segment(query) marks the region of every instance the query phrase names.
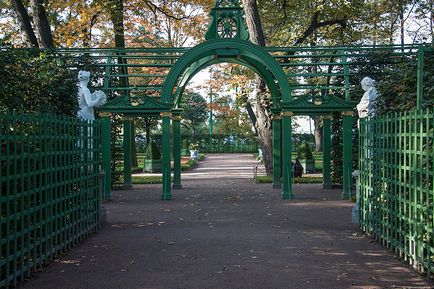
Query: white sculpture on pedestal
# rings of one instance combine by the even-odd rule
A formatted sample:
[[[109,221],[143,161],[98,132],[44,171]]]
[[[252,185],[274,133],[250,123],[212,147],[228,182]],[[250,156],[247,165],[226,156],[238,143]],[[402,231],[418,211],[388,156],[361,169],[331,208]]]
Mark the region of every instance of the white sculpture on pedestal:
[[[361,82],[362,89],[365,91],[357,107],[359,119],[368,117],[369,116],[375,116],[375,112],[374,103],[376,99],[378,94],[375,85],[375,81],[369,77],[364,77]],[[359,177],[360,173],[358,169],[352,173],[353,177],[357,178],[356,195],[356,203],[352,210],[352,223],[359,223],[359,209],[360,205],[359,190]],[[368,127],[365,127],[366,143],[364,144],[371,144],[372,139],[370,138],[369,129]],[[372,158],[372,150],[368,148],[366,152],[366,159]],[[359,121],[358,126],[360,130]]]
[[[377,91],[375,87],[375,81],[372,79],[368,77],[364,77],[361,82],[362,89],[365,91],[357,107],[359,118],[363,118],[368,116],[369,115],[373,115],[375,114],[375,110],[373,104],[377,97]]]
[[[86,71],[79,71],[78,76],[79,84],[78,99],[79,109],[77,115],[80,119],[91,121],[95,120],[94,111],[93,107],[98,107],[104,105],[107,101],[107,97],[105,93],[101,91],[96,91],[91,93],[87,86],[88,86],[90,78],[90,72]]]

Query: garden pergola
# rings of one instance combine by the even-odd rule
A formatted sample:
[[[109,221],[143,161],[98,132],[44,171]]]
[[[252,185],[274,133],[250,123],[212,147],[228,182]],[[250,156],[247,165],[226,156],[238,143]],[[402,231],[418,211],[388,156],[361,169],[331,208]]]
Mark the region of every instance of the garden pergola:
[[[331,131],[330,127],[331,113],[338,112],[343,115],[343,198],[349,199],[351,195],[352,147],[352,131],[355,102],[350,101],[350,83],[349,60],[364,57],[372,51],[403,55],[411,55],[417,51],[419,58],[418,87],[422,86],[424,46],[416,47],[388,46],[366,47],[313,47],[305,48],[276,47],[264,48],[250,42],[248,33],[244,23],[244,12],[238,0],[216,1],[215,7],[211,11],[212,21],[206,34],[206,41],[192,48],[157,48],[96,51],[105,54],[107,61],[96,65],[104,70],[104,90],[120,94],[100,109],[104,124],[103,143],[103,166],[109,177],[111,171],[110,128],[109,113],[122,115],[124,122],[124,183],[126,187],[131,186],[131,117],[144,116],[156,116],[161,118],[163,134],[162,147],[163,183],[161,200],[171,200],[173,189],[181,188],[181,137],[180,126],[181,116],[180,101],[186,86],[193,76],[208,66],[220,63],[234,63],[247,67],[259,75],[266,83],[271,94],[273,106],[273,188],[282,188],[282,199],[293,199],[291,183],[291,125],[292,117],[298,115],[323,115],[324,160],[323,169],[323,187],[330,187],[330,145]],[[341,77],[343,81],[339,84],[332,84],[328,81],[324,84],[310,84],[299,80],[306,77],[317,78]],[[305,72],[302,68],[309,67],[340,67],[337,72],[330,69],[326,72]],[[105,196],[110,198],[110,178],[106,179]],[[314,94],[298,93],[307,90],[320,90],[327,93]],[[153,68],[155,73],[137,72],[139,68]],[[174,165],[173,188],[170,165],[173,153]],[[418,88],[418,104],[424,91]],[[341,97],[329,91],[340,91]],[[141,79],[140,84],[134,83],[135,79]],[[113,85],[113,79],[117,79],[117,84]]]
[[[368,76],[364,67],[371,66],[377,75],[389,72],[406,61],[405,73],[417,75],[417,88],[409,88],[403,97],[410,98],[416,94],[416,106],[405,107],[400,111],[364,118],[360,121],[358,163],[360,171],[358,186],[360,193],[360,228],[377,239],[416,268],[429,275],[433,273],[434,239],[433,233],[434,189],[434,111],[432,99],[432,66],[424,67],[424,57],[432,61],[432,45],[392,45],[348,47],[260,47],[249,42],[243,18],[243,10],[237,0],[217,1],[211,12],[212,21],[204,43],[192,48],[66,49],[42,50],[44,57],[54,57],[57,62],[74,70],[83,69],[90,70],[94,77],[93,86],[104,90],[111,100],[98,111],[101,118],[92,122],[44,113],[37,115],[1,114],[0,119],[3,132],[0,136],[2,147],[0,151],[2,191],[0,205],[3,232],[0,244],[2,255],[0,285],[5,287],[27,278],[43,264],[69,249],[91,233],[96,232],[100,225],[100,181],[105,200],[111,197],[112,177],[118,168],[123,167],[123,182],[125,187],[131,186],[132,141],[133,137],[132,119],[138,117],[156,117],[162,120],[163,136],[163,175],[162,200],[172,200],[172,189],[181,188],[181,114],[180,101],[187,84],[196,73],[212,64],[233,63],[247,67],[262,77],[271,92],[273,124],[273,186],[282,190],[282,199],[292,199],[291,142],[292,117],[299,115],[321,115],[323,123],[323,187],[331,186],[331,116],[342,118],[343,123],[336,134],[342,134],[343,199],[351,198],[351,177],[354,128],[353,117],[355,104],[351,98],[362,77]],[[122,144],[123,160],[119,160],[113,147]],[[173,154],[174,176],[172,183],[170,166]],[[121,120],[123,126],[122,139],[119,134]],[[105,172],[105,178],[99,169],[100,165]],[[372,62],[373,54],[379,59]],[[424,89],[428,97],[424,100]]]
[[[272,95],[274,116],[273,125],[274,187],[280,187],[281,171],[283,175],[283,182],[282,199],[293,199],[291,183],[291,118],[296,114],[329,114],[336,111],[342,112],[344,116],[344,151],[344,198],[350,198],[351,166],[351,133],[353,108],[355,104],[347,99],[343,100],[330,94],[320,100],[313,101],[309,96],[302,96],[293,101],[291,86],[283,69],[273,56],[263,48],[248,41],[249,35],[245,26],[243,17],[244,13],[238,1],[233,1],[216,1],[216,6],[211,10],[212,21],[206,36],[206,41],[187,51],[181,56],[171,68],[162,86],[160,102],[148,96],[122,96],[106,104],[100,111],[122,114],[127,117],[136,116],[147,116],[159,114],[162,120],[163,133],[162,148],[163,183],[162,200],[172,200],[171,173],[171,137],[173,132],[173,145],[174,175],[173,188],[181,188],[181,155],[180,110],[179,105],[182,94],[187,84],[196,73],[211,65],[221,63],[236,63],[249,68],[258,74],[266,83]],[[124,137],[126,160],[124,168],[130,167],[130,137]],[[109,172],[108,157],[105,158],[105,170]],[[105,149],[103,153],[108,154],[109,150]],[[128,128],[124,134],[130,134]],[[130,181],[127,174],[126,182]]]

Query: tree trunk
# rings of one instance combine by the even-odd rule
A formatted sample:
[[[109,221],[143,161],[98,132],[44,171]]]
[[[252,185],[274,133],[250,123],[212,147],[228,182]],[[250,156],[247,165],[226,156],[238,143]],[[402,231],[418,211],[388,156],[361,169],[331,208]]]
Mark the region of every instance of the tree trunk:
[[[323,139],[323,132],[321,123],[321,119],[319,116],[315,116],[313,117],[312,117],[314,121],[314,127],[315,145],[315,149],[317,152],[321,152],[323,151],[322,147]]]
[[[254,112],[253,108],[250,102],[248,101],[246,101],[246,110],[248,114],[250,120],[253,126],[255,132],[254,135],[257,136],[258,136],[257,125],[256,127],[257,121],[256,116]]]
[[[115,47],[118,48],[125,48],[125,41],[124,26],[123,21],[124,23],[124,19],[123,8],[124,10],[123,0],[110,0],[108,8],[110,13],[111,21],[113,25],[114,33]]]
[[[33,19],[37,33],[39,37],[39,46],[43,48],[49,48],[54,46],[54,44],[50,26],[44,5],[44,0],[29,0],[33,11]]]
[[[243,0],[243,4],[246,18],[246,22],[250,36],[250,41],[260,46],[265,46],[265,38],[260,18],[256,0]]]
[[[37,38],[31,24],[31,20],[26,8],[23,4],[21,0],[12,0],[12,3],[17,14],[20,25],[22,30],[23,30],[26,37],[28,44],[36,48],[40,47],[39,46]]]
[[[271,103],[266,97],[265,92],[265,82],[257,76],[257,86],[256,99],[257,105],[255,111],[256,118],[250,118],[252,119],[256,119],[256,123],[253,123],[257,132],[260,146],[262,150],[264,163],[267,175],[271,176],[273,173],[273,139]],[[243,0],[243,4],[246,18],[246,22],[250,36],[250,41],[260,46],[265,46],[265,38],[259,15],[257,4],[256,0]]]
[[[118,48],[125,49],[125,42],[124,19],[124,5],[123,0],[109,0],[108,3],[109,3],[108,7],[112,24],[113,24],[114,33],[114,37],[115,47]],[[132,153],[132,163],[133,167],[138,164],[137,155],[137,148],[135,140],[135,127],[133,123],[132,138],[131,147]],[[122,87],[127,87],[129,84],[128,77],[120,77],[119,81]],[[120,73],[124,75],[128,75],[128,68],[125,66],[120,66]],[[124,54],[122,52],[121,55],[118,59],[118,63],[127,64],[127,60],[121,56]],[[129,91],[126,92],[129,94]]]
[[[151,118],[149,117],[145,117],[147,118],[144,118],[145,129],[146,141],[146,148],[150,143],[150,131],[151,125],[150,126],[151,121]]]
[[[404,47],[403,49],[405,42],[405,26],[404,13],[404,9],[405,11],[404,5],[402,2],[402,1],[403,0],[399,1],[400,8],[399,11],[400,29],[400,43],[403,51]]]
[[[429,6],[430,10],[430,19],[434,19],[434,1],[432,0],[430,0]],[[431,40],[432,45],[434,42],[434,29],[433,27],[434,21],[431,20],[430,23]]]
[[[265,83],[258,77],[257,80],[259,83],[257,88],[257,92],[256,99],[257,97],[256,116],[257,120],[256,125],[256,130],[258,134],[259,143],[263,153],[263,157],[266,174],[270,177],[273,173],[273,139],[272,118],[271,105],[268,100],[261,100],[260,97],[264,98]]]
[[[108,7],[110,16],[114,31],[114,37],[115,47],[118,48],[124,49],[126,45],[125,44],[124,20],[124,5],[123,0],[110,0]],[[128,77],[120,77],[120,85],[126,87],[128,84]],[[120,69],[121,74],[128,75],[128,69],[126,66],[122,66]],[[128,62],[123,57],[119,57],[118,60],[119,63],[125,64]]]

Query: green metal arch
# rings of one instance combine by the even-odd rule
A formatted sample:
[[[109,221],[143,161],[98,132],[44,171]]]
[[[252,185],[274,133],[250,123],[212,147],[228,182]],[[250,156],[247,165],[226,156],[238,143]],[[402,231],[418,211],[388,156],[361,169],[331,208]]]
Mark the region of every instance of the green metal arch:
[[[175,64],[171,69],[164,83],[161,98],[162,103],[172,103],[173,90],[178,84],[178,80],[183,78],[184,72],[200,60],[206,58],[205,63],[208,61],[210,56],[221,57],[224,63],[232,59],[238,60],[242,59],[242,65],[250,65],[265,80],[270,89],[276,84],[272,80],[277,80],[277,86],[279,90],[283,101],[291,101],[291,91],[289,83],[281,67],[271,55],[266,50],[261,47],[244,40],[236,39],[214,39],[205,42],[193,48],[184,54]],[[273,103],[277,104],[280,100],[279,96],[272,92]],[[201,68],[204,68],[200,65],[194,69],[192,75]],[[237,55],[231,55],[232,52]],[[267,74],[271,77],[266,77]]]
[[[208,57],[200,60],[191,65],[185,72],[181,77],[181,81],[179,81],[179,85],[174,95],[174,105],[177,106],[179,105],[181,96],[185,88],[188,83],[198,72],[211,65],[222,63],[232,63],[242,65],[250,69],[256,73],[265,80],[270,90],[272,95],[279,97],[279,90],[272,76],[268,73],[262,73],[267,70],[261,64],[254,60],[244,60],[244,58],[220,58]],[[262,69],[257,69],[257,67],[262,67]]]

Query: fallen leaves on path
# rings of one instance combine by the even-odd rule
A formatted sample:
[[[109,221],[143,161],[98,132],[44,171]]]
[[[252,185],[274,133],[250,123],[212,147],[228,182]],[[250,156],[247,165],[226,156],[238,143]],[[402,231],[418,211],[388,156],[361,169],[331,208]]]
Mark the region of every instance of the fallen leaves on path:
[[[242,199],[241,196],[241,194],[235,194],[237,195],[232,195],[224,198],[224,200],[234,201],[238,201]]]

